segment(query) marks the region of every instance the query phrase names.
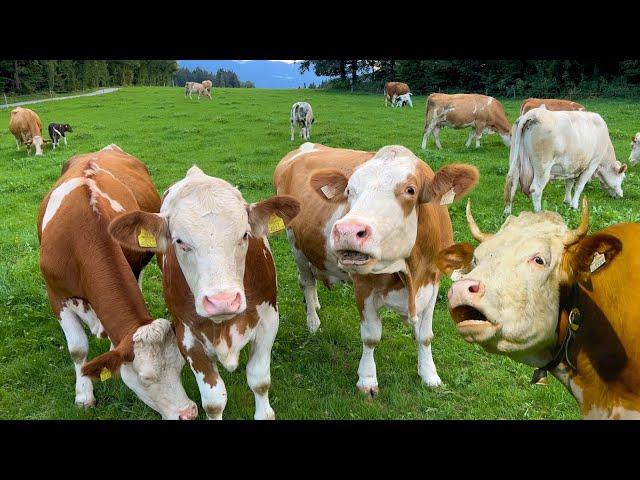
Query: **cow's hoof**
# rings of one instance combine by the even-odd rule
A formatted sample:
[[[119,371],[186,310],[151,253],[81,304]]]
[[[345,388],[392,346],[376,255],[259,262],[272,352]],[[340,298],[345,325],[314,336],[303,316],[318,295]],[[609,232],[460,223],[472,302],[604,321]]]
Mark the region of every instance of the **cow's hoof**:
[[[363,393],[367,398],[372,399],[376,397],[379,392],[379,388],[376,380],[369,377],[358,381],[357,386],[361,393]]]
[[[95,398],[91,395],[84,394],[80,394],[76,396],[75,401],[75,405],[80,408],[90,408],[94,407],[96,403]]]
[[[421,375],[421,377],[423,384],[431,388],[435,388],[441,386],[443,382],[442,381],[439,376],[435,373],[433,374],[425,375]]]
[[[316,333],[319,328],[320,324],[320,320],[317,316],[308,316],[307,319],[307,324],[309,332],[313,334]]]
[[[511,213],[511,209],[510,207],[506,207],[503,212],[503,216],[505,217],[510,215]]]
[[[272,408],[269,408],[261,412],[256,412],[254,416],[255,421],[256,420],[275,420],[275,414]]]

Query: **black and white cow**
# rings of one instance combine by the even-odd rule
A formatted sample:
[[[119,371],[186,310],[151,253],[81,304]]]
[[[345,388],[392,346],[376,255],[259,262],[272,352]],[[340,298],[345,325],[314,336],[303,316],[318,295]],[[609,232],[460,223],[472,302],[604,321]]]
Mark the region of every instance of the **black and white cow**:
[[[291,141],[295,140],[294,139],[295,126],[299,125],[301,129],[300,133],[302,138],[305,140],[310,140],[310,130],[311,126],[315,121],[312,109],[309,103],[305,102],[297,102],[292,106],[291,113]]]
[[[74,132],[69,124],[60,124],[52,123],[48,125],[48,129],[49,135],[52,141],[53,146],[54,150],[57,146],[62,137],[66,146],[67,144],[67,140],[65,134],[67,132]]]
[[[394,98],[393,105],[396,107],[403,107],[407,105],[407,104],[413,108],[412,99],[411,100],[412,93],[410,92],[403,95],[399,95]]]

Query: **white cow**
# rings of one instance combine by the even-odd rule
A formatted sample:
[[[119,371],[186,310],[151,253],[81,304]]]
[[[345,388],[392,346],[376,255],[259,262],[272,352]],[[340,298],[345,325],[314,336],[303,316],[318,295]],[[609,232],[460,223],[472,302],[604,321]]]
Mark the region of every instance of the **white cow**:
[[[576,111],[550,111],[542,107],[533,109],[518,119],[514,125],[514,133],[509,162],[510,166],[505,187],[505,215],[510,214],[513,200],[518,184],[526,195],[531,196],[535,212],[540,212],[542,192],[549,180],[556,179],[566,180],[566,186],[564,202],[577,209],[580,196],[586,183],[593,177],[597,178],[612,197],[623,197],[623,192],[621,187],[627,166],[616,160],[615,153],[606,124],[600,115],[592,112]],[[572,197],[571,192],[575,184],[575,189]]]
[[[629,159],[629,164],[634,165],[640,163],[640,131],[632,138],[632,142],[631,144],[632,148],[631,153]]]
[[[411,96],[413,94],[410,92],[403,95],[398,95],[394,100],[394,106],[397,107],[403,107],[408,104],[409,106],[413,107]]]
[[[308,140],[310,139],[310,130],[311,126],[315,121],[312,109],[309,103],[305,102],[297,102],[292,105],[290,123],[291,121],[291,141],[294,141],[295,126],[298,125],[301,129],[300,134],[303,139]]]

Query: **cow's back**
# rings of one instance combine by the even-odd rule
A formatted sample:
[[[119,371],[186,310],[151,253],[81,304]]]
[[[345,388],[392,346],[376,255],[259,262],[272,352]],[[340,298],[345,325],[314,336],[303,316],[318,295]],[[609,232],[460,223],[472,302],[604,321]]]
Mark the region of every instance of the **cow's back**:
[[[521,106],[520,115],[523,115],[532,109],[537,108],[544,104],[547,110],[556,111],[586,111],[585,107],[579,103],[568,100],[560,99],[547,99],[529,98],[524,100]]]
[[[393,97],[395,95],[403,95],[410,92],[410,90],[407,84],[402,82],[387,82],[384,87],[386,93],[389,97]]]
[[[9,130],[14,136],[20,140],[33,138],[35,136],[41,136],[41,121],[38,115],[30,109],[26,109],[21,107],[18,107],[11,111],[9,126]]]

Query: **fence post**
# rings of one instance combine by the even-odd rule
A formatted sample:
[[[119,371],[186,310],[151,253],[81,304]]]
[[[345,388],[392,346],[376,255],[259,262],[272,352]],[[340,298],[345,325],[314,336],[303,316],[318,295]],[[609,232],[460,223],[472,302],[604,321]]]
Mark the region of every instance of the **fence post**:
[[[6,106],[8,107],[8,103],[6,95],[7,94],[3,92],[3,94]]]

